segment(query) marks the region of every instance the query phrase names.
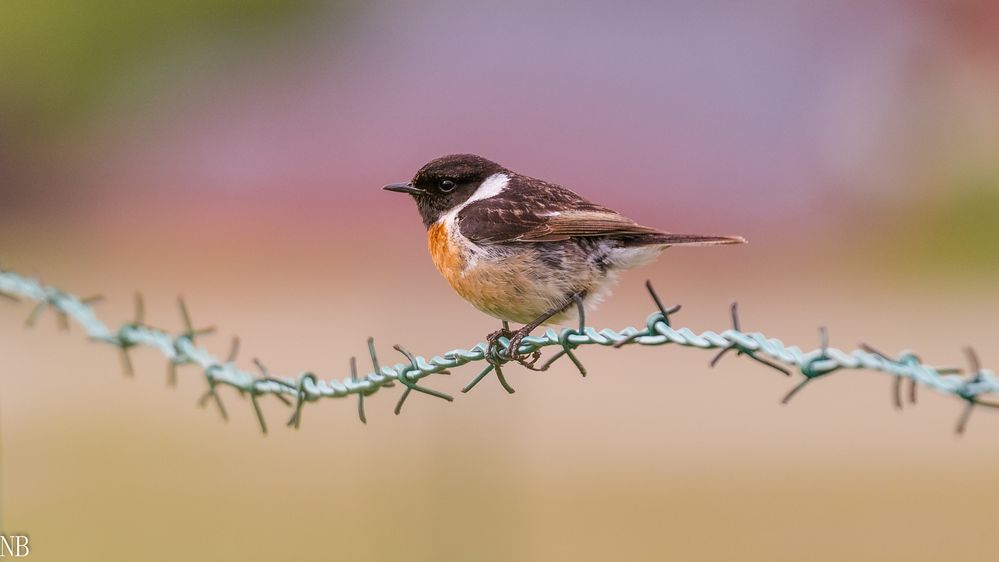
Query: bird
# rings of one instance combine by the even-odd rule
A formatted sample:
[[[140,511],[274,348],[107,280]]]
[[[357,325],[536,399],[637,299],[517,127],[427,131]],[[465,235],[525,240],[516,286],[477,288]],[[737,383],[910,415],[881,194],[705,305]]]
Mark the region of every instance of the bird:
[[[384,190],[412,195],[427,232],[429,252],[437,269],[457,293],[477,309],[503,322],[503,328],[489,335],[488,342],[492,350],[501,336],[507,336],[506,359],[523,360],[518,352],[522,339],[539,326],[564,323],[595,308],[609,293],[622,272],[652,262],[668,247],[741,244],[747,241],[739,236],[675,234],[644,226],[611,209],[588,200],[566,187],[515,172],[499,164],[475,154],[453,154],[436,158],[420,168],[410,181],[385,185]],[[523,324],[523,328],[510,332],[508,322]]]

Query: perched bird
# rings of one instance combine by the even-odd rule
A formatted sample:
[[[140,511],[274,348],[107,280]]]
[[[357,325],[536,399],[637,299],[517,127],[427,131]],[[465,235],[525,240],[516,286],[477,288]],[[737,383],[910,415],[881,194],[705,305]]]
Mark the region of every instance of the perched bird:
[[[742,237],[674,234],[643,226],[612,210],[587,200],[567,188],[517,173],[478,155],[458,154],[440,157],[424,165],[409,182],[386,185],[383,189],[413,196],[428,233],[429,248],[434,264],[456,292],[481,311],[504,321],[504,329],[491,334],[489,342],[493,346],[500,335],[511,336],[506,353],[516,359],[520,341],[538,326],[570,320],[581,306],[595,307],[618,279],[618,273],[650,262],[669,246],[737,244],[746,242]],[[505,331],[507,320],[525,325],[513,333]]]

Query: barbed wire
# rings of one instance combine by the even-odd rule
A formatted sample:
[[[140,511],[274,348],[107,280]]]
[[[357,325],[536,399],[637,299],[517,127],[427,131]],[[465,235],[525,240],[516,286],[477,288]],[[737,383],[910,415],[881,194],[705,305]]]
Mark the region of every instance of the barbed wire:
[[[176,385],[178,367],[193,365],[200,367],[208,388],[198,403],[203,406],[212,400],[225,421],[229,417],[217,388],[228,385],[249,398],[262,432],[267,434],[267,424],[257,399],[270,394],[294,409],[287,425],[297,428],[301,425],[303,405],[325,398],[356,396],[359,421],[367,423],[363,399],[397,382],[405,388],[394,410],[397,415],[413,391],[448,401],[454,397],[417,383],[434,374],[450,374],[450,369],[474,362],[486,362],[483,370],[461,389],[465,394],[491,373],[508,393],[516,392],[503,375],[503,366],[512,361],[534,370],[545,370],[566,356],[584,378],[588,372],[573,350],[586,345],[621,347],[629,345],[656,346],[671,344],[702,349],[720,350],[709,363],[713,368],[727,352],[747,357],[790,377],[794,374],[802,378],[782,399],[785,404],[815,380],[843,370],[866,370],[893,375],[893,404],[899,409],[903,408],[902,381],[909,380],[908,402],[915,403],[918,385],[961,399],[966,404],[955,429],[962,434],[975,407],[999,408],[999,404],[982,397],[999,392],[999,381],[991,370],[983,369],[973,349],[966,348],[969,366],[966,376],[959,368],[933,366],[923,363],[913,351],[904,351],[893,357],[867,344],[848,352],[830,346],[827,330],[820,329],[820,347],[807,352],[758,332],[742,331],[736,303],[731,306],[732,327],[721,332],[707,331],[697,333],[686,327],[673,328],[671,316],[680,310],[679,305],[665,307],[650,282],[645,285],[657,308],[647,319],[644,328],[627,327],[619,331],[587,327],[581,308],[578,329],[546,330],[543,335],[525,337],[513,357],[508,356],[509,339],[501,336],[494,347],[484,342],[467,349],[456,349],[429,359],[414,355],[400,345],[393,346],[407,361],[390,366],[381,365],[372,337],[367,343],[373,371],[359,378],[355,356],[349,359],[350,377],[324,379],[311,372],[303,372],[293,377],[272,375],[262,362],[254,358],[257,374],[240,369],[235,363],[240,341],[234,337],[228,355],[222,361],[196,343],[197,338],[216,330],[212,327],[195,329],[183,298],[177,300],[184,330],[175,334],[145,324],[145,307],[141,295],[136,295],[134,320],[112,330],[99,320],[92,308],[102,297],[82,298],[11,271],[0,270],[0,297],[13,301],[27,300],[36,303],[25,323],[31,327],[46,308],[54,311],[62,329],[69,330],[70,318],[82,327],[91,340],[118,347],[125,376],[135,376],[129,350],[139,346],[158,349],[168,361],[167,384]],[[543,365],[536,366],[543,348],[559,348]]]

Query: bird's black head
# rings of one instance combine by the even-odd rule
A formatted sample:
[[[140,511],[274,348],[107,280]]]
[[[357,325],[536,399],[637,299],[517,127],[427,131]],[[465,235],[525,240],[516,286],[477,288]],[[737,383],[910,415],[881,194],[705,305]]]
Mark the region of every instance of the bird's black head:
[[[424,165],[416,174],[410,182],[386,185],[383,189],[398,192],[411,194],[415,200],[424,223],[428,228],[443,215],[471,197],[484,180],[497,173],[510,173],[503,166],[479,156],[470,154],[455,154],[438,158]]]

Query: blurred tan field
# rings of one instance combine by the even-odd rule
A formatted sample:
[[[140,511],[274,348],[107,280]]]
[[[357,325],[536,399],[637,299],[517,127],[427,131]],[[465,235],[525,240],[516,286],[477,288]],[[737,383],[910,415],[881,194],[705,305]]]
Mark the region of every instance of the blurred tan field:
[[[424,161],[447,152],[472,151],[568,187],[650,225],[676,231],[745,235],[749,246],[669,250],[655,265],[625,275],[615,294],[587,319],[596,328],[641,325],[654,308],[642,285],[650,278],[666,301],[684,305],[674,321],[696,331],[729,327],[729,303],[739,301],[743,326],[806,348],[818,346],[818,326],[828,326],[833,346],[848,350],[865,341],[889,353],[913,348],[930,364],[964,366],[963,346],[974,345],[986,367],[996,369],[999,316],[999,53],[994,42],[999,12],[987,1],[706,7],[696,2],[593,4],[567,9],[559,3],[304,3],[204,1],[131,7],[106,20],[61,4],[9,3],[0,13],[17,31],[0,40],[0,63],[11,69],[0,89],[0,253],[3,266],[83,296],[103,294],[97,313],[110,326],[131,320],[133,292],[144,294],[149,324],[180,330],[176,299],[183,294],[196,324],[219,327],[200,342],[222,357],[233,334],[242,338],[241,367],[258,357],[275,373],[346,377],[352,354],[367,371],[366,337],[374,336],[384,362],[401,361],[392,343],[427,357],[479,342],[497,326],[450,291],[427,256],[424,230],[411,203],[378,187],[408,178]],[[849,560],[992,561],[999,512],[999,412],[976,409],[965,436],[953,435],[963,403],[925,390],[901,412],[893,410],[889,377],[857,371],[816,380],[785,407],[778,402],[796,381],[732,353],[711,370],[712,352],[670,347],[582,348],[586,379],[565,362],[542,374],[508,367],[511,396],[490,376],[467,395],[458,390],[479,371],[473,364],[425,382],[456,397],[452,404],[414,393],[399,416],[392,414],[400,389],[385,389],[366,400],[368,425],[357,421],[355,399],[309,403],[298,431],[283,426],[292,412],[274,399],[262,402],[271,433],[261,437],[249,401],[222,389],[230,420],[195,405],[206,386],[195,368],[182,368],[177,389],[166,385],[166,361],[150,349],[135,350],[136,377],[125,378],[115,350],[86,341],[78,326],[63,334],[50,312],[25,329],[30,304],[0,303],[0,531],[30,534],[33,560]]]

